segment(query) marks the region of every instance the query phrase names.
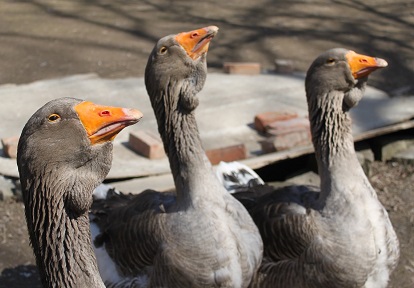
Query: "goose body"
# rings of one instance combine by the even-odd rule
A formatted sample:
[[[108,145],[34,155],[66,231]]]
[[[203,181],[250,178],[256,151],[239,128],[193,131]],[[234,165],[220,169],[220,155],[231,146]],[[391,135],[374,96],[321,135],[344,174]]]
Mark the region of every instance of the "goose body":
[[[92,224],[97,226],[100,232],[95,239],[95,247],[106,252],[106,256],[116,267],[116,275],[101,276],[109,283],[114,279],[133,279],[140,275],[140,279],[147,279],[143,287],[247,287],[260,264],[262,255],[262,241],[257,228],[245,208],[226,191],[216,177],[202,147],[194,112],[199,103],[196,95],[203,87],[206,77],[206,54],[210,40],[217,34],[218,27],[211,26],[192,31],[164,37],[157,42],[149,58],[145,73],[145,83],[157,121],[159,130],[169,161],[175,184],[176,194],[171,194],[148,190],[134,196],[112,193],[107,199],[96,202],[93,211],[95,219]]]
[[[309,68],[306,79],[306,91],[312,135],[321,183],[320,190],[306,186],[290,186],[260,195],[253,191],[249,194],[232,194],[248,207],[250,214],[259,228],[264,242],[264,257],[263,262],[253,282],[251,287],[387,287],[388,280],[398,261],[399,255],[399,243],[386,210],[379,201],[376,193],[363,171],[355,154],[351,128],[351,121],[348,111],[357,104],[363,95],[368,75],[373,71],[387,65],[384,60],[361,55],[344,49],[332,49],[320,55]]]
[[[89,227],[88,211],[92,202],[92,192],[103,180],[110,170],[112,158],[112,140],[124,127],[136,123],[143,115],[137,110],[104,106],[71,98],[62,98],[49,102],[32,115],[23,129],[18,146],[17,160],[25,207],[26,220],[31,243],[44,287],[105,287],[100,277],[91,242]]]

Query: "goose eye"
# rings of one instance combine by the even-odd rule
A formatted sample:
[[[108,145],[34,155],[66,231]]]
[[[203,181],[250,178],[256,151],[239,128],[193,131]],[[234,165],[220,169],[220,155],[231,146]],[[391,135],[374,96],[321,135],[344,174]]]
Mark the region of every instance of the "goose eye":
[[[60,116],[57,114],[52,114],[48,117],[48,121],[51,122],[55,122],[60,119]]]
[[[328,64],[332,64],[336,61],[335,60],[334,58],[331,58],[327,59],[326,63]]]
[[[167,51],[167,47],[164,46],[160,48],[159,53],[161,54],[165,54]]]

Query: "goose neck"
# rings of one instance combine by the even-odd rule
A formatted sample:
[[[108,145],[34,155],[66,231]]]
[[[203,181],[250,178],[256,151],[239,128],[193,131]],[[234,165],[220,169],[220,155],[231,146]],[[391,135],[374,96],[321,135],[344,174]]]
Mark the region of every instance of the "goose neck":
[[[42,183],[34,183],[28,189],[26,195],[31,194],[36,196],[26,201],[25,209],[31,242],[34,249],[37,263],[44,287],[105,287],[100,277],[95,256],[91,244],[91,239],[89,227],[88,209],[80,213],[72,211],[68,205],[68,200],[64,195],[71,193],[84,193],[85,191],[73,189],[69,192],[63,188],[59,189],[48,189],[43,187],[51,187]],[[53,188],[59,187],[59,183],[56,181]]]
[[[343,92],[335,91],[324,97],[312,97],[315,101],[309,101],[309,115],[313,145],[315,149],[316,157],[321,160],[321,165],[330,165],[335,159],[352,157],[355,153],[351,127],[351,120],[348,112],[344,111],[342,106],[343,100]]]
[[[331,196],[333,192],[341,190],[346,191],[349,185],[355,185],[355,179],[365,179],[365,175],[360,165],[355,152],[351,126],[351,120],[348,112],[343,110],[343,92],[336,91],[324,97],[312,97],[319,102],[309,102],[309,116],[311,124],[311,131],[315,154],[317,160],[319,173],[321,180],[321,199],[323,200]],[[343,189],[337,189],[334,187],[343,187]],[[340,195],[340,197],[347,197],[347,195]],[[349,179],[354,179],[353,181],[349,181]]]
[[[163,105],[162,113],[156,113],[159,131],[168,157],[176,188],[178,205],[186,207],[193,205],[198,201],[208,196],[203,191],[206,184],[213,185],[218,181],[212,173],[212,166],[207,157],[204,151],[197,124],[194,112],[195,106],[190,109],[184,108],[181,102],[184,99],[189,99],[196,96],[180,95],[176,97],[172,97],[175,101],[168,103],[164,102]]]

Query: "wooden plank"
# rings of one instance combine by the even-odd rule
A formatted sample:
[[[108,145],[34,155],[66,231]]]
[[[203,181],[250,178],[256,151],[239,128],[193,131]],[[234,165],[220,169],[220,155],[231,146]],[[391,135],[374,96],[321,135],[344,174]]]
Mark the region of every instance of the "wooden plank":
[[[309,145],[310,146],[296,147],[289,150],[271,153],[240,161],[241,162],[247,165],[252,169],[256,169],[284,160],[296,158],[305,155],[310,154],[314,152],[313,146]],[[414,128],[414,120],[407,121],[391,125],[368,131],[354,135],[354,142],[358,142],[364,140],[376,137],[398,131]]]
[[[414,120],[411,120],[407,121],[391,125],[371,130],[360,133],[359,134],[354,136],[354,141],[356,142],[367,139],[372,138],[391,133],[395,132],[409,129],[414,128]]]
[[[253,169],[257,169],[277,162],[284,160],[296,158],[304,155],[313,153],[314,150],[312,145],[307,145],[309,146],[296,147],[292,149],[283,151],[270,153],[247,159],[240,161],[248,166]]]
[[[261,153],[259,142],[265,138],[252,127],[255,115],[268,111],[288,111],[297,113],[299,117],[307,116],[307,106],[302,75],[258,75],[250,76],[209,73],[205,87],[199,94],[200,105],[196,112],[196,117],[204,147],[207,150],[244,143],[251,158],[247,160],[255,167],[260,167],[269,163],[303,155],[302,148],[297,148],[275,155],[264,155],[255,160],[256,155]],[[122,179],[169,173],[168,159],[149,160],[125,147],[130,131],[148,130],[158,134],[155,117],[146,92],[143,78],[113,79],[102,79],[94,75],[82,75],[57,79],[41,81],[28,84],[0,86],[0,98],[6,99],[0,109],[0,138],[18,136],[30,115],[44,103],[58,97],[81,95],[85,99],[103,104],[124,107],[135,107],[143,112],[145,118],[137,125],[128,127],[117,136],[114,145],[114,158],[112,168],[108,176],[109,179]],[[353,122],[353,131],[373,133],[361,137],[372,137],[389,129],[401,129],[387,127],[391,124],[400,123],[410,119],[414,116],[414,97],[404,97],[390,98],[381,91],[368,87],[365,95],[357,107],[351,111]],[[0,173],[7,176],[18,177],[16,162],[0,156]],[[382,128],[386,130],[375,130]]]
[[[174,189],[174,182],[171,173],[167,173],[167,174],[145,177],[125,181],[113,182],[110,185],[119,190],[128,193],[137,194],[148,188],[154,189],[160,191],[165,191]],[[271,164],[281,161],[295,158],[313,153],[314,151],[312,144],[307,146],[297,147],[289,150],[271,153],[262,155],[239,161],[239,162],[243,163],[253,169],[258,169]],[[356,142],[376,137],[398,131],[414,128],[414,120],[404,122],[364,132],[354,136],[354,141]]]

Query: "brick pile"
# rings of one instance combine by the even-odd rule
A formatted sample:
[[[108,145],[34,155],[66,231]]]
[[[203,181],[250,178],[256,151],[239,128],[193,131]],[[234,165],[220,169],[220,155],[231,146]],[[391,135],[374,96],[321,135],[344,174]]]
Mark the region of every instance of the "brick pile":
[[[292,112],[269,111],[271,112],[266,112],[256,115],[254,121],[255,129],[259,132],[267,136],[265,140],[261,142],[261,148],[264,153],[271,153],[271,152],[287,150],[299,146],[306,146],[311,144],[310,124],[308,118],[300,117],[296,113]]]

